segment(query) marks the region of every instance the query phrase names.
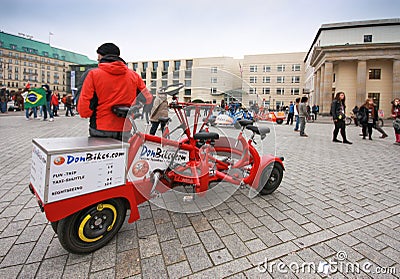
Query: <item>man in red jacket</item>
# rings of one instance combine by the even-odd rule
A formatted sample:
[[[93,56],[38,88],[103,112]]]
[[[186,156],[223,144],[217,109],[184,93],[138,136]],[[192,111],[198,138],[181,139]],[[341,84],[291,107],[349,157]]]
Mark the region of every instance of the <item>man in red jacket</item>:
[[[112,112],[113,105],[125,105],[130,106],[135,103],[139,94],[143,96],[145,100],[145,104],[150,104],[153,98],[150,92],[146,89],[146,85],[138,74],[128,68],[125,61],[119,57],[120,51],[118,47],[112,43],[106,43],[97,48],[98,60],[99,62],[98,67],[89,71],[84,81],[78,104],[78,111],[81,117],[86,118],[90,118],[89,132],[90,136],[99,137],[110,137],[122,140],[123,132],[129,132],[130,126],[124,125],[125,119],[117,116]]]

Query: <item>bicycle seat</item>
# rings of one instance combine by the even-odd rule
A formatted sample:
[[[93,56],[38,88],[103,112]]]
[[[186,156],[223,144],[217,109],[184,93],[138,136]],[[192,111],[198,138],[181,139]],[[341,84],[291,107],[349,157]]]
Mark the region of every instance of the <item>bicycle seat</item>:
[[[169,122],[171,119],[170,117],[160,117],[158,120],[162,123],[164,124],[165,122],[165,124]]]
[[[253,121],[252,120],[242,119],[238,121],[241,126],[244,127],[248,126],[249,125],[253,124]]]
[[[211,132],[201,131],[195,134],[194,134],[193,138],[196,140],[212,140],[219,139],[219,134],[214,132]]]
[[[123,105],[117,105],[112,107],[112,112],[118,116],[119,117],[121,117],[126,118],[129,110],[130,108],[129,106]]]
[[[246,126],[246,129],[250,130],[259,135],[260,135],[262,140],[266,137],[266,134],[270,133],[270,129],[267,127],[259,127],[251,125],[247,125],[249,126]]]

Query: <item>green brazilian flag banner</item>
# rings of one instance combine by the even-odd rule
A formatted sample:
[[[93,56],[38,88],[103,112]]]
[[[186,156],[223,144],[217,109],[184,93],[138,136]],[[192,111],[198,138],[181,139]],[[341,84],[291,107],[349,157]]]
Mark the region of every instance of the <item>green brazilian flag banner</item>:
[[[46,91],[42,88],[31,88],[28,92],[25,98],[24,103],[24,107],[27,108],[37,107],[39,106],[46,105],[47,101],[46,100]]]

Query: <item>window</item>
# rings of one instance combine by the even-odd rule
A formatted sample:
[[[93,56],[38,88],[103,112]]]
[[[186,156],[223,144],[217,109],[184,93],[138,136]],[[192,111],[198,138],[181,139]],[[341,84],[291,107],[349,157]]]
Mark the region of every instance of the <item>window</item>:
[[[257,77],[255,76],[251,76],[250,79],[250,83],[257,83]]]
[[[261,90],[263,90],[262,93],[263,94],[270,94],[270,88],[269,87],[265,87]]]
[[[174,71],[179,71],[181,63],[180,61],[174,61]]]
[[[381,69],[369,69],[369,79],[381,79]]]
[[[153,71],[157,71],[158,66],[158,62],[152,62],[152,65]]]
[[[279,95],[284,95],[284,88],[277,88],[276,90],[276,94]]]
[[[374,103],[377,107],[378,111],[379,110],[380,104],[380,93],[368,93],[368,98],[372,99]]]
[[[217,83],[218,81],[216,77],[211,77],[211,83]]]
[[[255,65],[250,65],[250,72],[257,72],[257,66]]]
[[[190,70],[185,70],[185,78],[189,78],[188,79],[192,78],[192,71]]]
[[[186,60],[186,69],[192,69],[193,64],[193,60]]]
[[[148,67],[148,62],[143,62],[143,71],[146,71]]]
[[[300,88],[291,88],[291,95],[299,95],[300,90],[298,89]]]
[[[249,94],[257,94],[257,92],[256,88],[250,88],[249,90]]]
[[[300,64],[293,64],[292,67],[292,71],[300,71]]]
[[[133,70],[136,71],[138,67],[138,63],[133,63]]]
[[[277,71],[280,72],[284,72],[285,70],[285,65],[278,65],[277,67]]]
[[[267,65],[264,65],[263,68],[263,72],[270,72],[271,71],[271,67]]]
[[[269,76],[264,76],[263,79],[263,83],[270,83],[271,80]]]
[[[284,83],[285,81],[285,77],[283,76],[278,76],[277,79],[277,83]]]
[[[12,50],[14,50],[18,47],[16,45],[12,44],[10,46]]]
[[[300,76],[293,76],[292,79],[292,83],[300,83]]]
[[[191,87],[191,80],[185,80],[185,87]]]
[[[372,42],[372,35],[364,35],[364,43],[368,43]]]
[[[169,65],[169,61],[163,61],[163,69],[164,71],[168,71]]]
[[[217,73],[218,71],[217,67],[211,67],[211,73]]]
[[[178,80],[179,78],[179,71],[174,71],[173,74],[173,79],[174,79]]]
[[[216,94],[217,92],[217,88],[211,88],[210,91],[211,94]]]

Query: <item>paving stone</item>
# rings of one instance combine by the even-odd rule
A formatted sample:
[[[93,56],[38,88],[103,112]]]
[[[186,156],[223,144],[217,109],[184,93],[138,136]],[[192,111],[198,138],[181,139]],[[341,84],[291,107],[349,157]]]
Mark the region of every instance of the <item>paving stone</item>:
[[[195,245],[188,247],[184,248],[185,253],[187,257],[187,259],[193,272],[196,272],[207,268],[212,266],[212,262],[209,258],[207,253],[202,245]]]
[[[120,231],[117,235],[117,252],[121,252],[129,250],[138,248],[139,246],[139,239],[137,235],[137,230],[126,230],[124,231]]]
[[[136,221],[137,228],[138,232],[138,236],[139,238],[148,236],[156,233],[156,230],[155,225],[153,219],[143,219],[145,220],[140,220]]]
[[[17,238],[15,235],[14,237],[2,238],[1,237],[0,246],[0,256],[5,256],[7,253],[11,248],[14,244]]]
[[[157,233],[159,238],[161,242],[166,241],[173,239],[176,239],[178,236],[176,231],[174,227],[172,222],[167,223],[157,224],[156,227]]]
[[[148,258],[141,261],[142,263],[142,277],[145,278],[167,278],[167,272],[165,266],[165,264],[161,255],[156,255],[158,256]]]
[[[117,253],[117,260],[115,268],[116,278],[126,278],[133,275],[140,274],[141,270],[140,265],[140,258],[138,249],[133,249],[119,253]]]
[[[22,221],[11,222],[6,228],[0,235],[0,239],[3,238],[12,236],[16,236],[20,235],[27,225],[29,221],[30,220],[20,220]]]
[[[282,242],[277,236],[277,235],[273,233],[266,227],[262,226],[263,227],[258,227],[254,229],[253,230],[254,234],[260,239],[269,247],[279,244]]]
[[[156,225],[171,222],[171,219],[168,211],[163,209],[161,209],[153,211],[153,216],[154,222]]]
[[[185,214],[177,213],[170,213],[170,216],[174,225],[175,228],[177,229],[182,228],[188,226],[192,225],[191,224],[188,218]]]
[[[90,262],[82,262],[82,263],[71,265],[66,265],[62,276],[62,278],[68,279],[71,278],[89,278],[89,276]]]
[[[216,220],[210,221],[210,223],[218,235],[221,237],[231,234],[235,233],[234,232],[230,226],[228,225],[224,219],[218,219]]]
[[[215,265],[219,265],[219,264],[227,262],[232,260],[233,258],[232,256],[227,249],[223,249],[218,251],[212,252],[211,251],[210,256],[214,264]]]
[[[39,268],[40,264],[40,262],[35,262],[37,263],[27,264],[23,265],[22,269],[19,274],[18,277],[19,278],[28,279],[32,279],[36,278],[36,274]],[[4,277],[0,276],[2,278],[7,278],[5,277]]]
[[[195,231],[193,227],[187,227],[183,228],[177,229],[178,236],[182,245],[182,247],[184,247],[200,243],[200,240]]]
[[[190,220],[192,224],[192,225],[197,233],[202,232],[208,230],[212,229],[211,228],[210,224],[209,224],[207,219],[203,216],[200,215],[192,217],[191,216]]]
[[[98,271],[99,272],[90,273],[89,278],[92,279],[106,279],[115,278],[115,272],[114,268],[109,268],[109,269]]]
[[[326,230],[299,238],[296,239],[295,242],[299,247],[306,247],[311,246],[318,243],[323,242],[327,240],[335,237],[336,235],[330,231]]]
[[[173,264],[179,262],[186,260],[186,256],[179,240],[176,239],[164,242],[161,243],[162,255],[164,256],[164,260],[167,265]]]
[[[365,224],[365,223],[359,220],[355,220],[336,226],[331,228],[332,231],[338,235],[341,235],[358,229],[366,225]]]
[[[257,237],[248,226],[244,223],[234,223],[236,224],[232,224],[231,227],[234,231],[237,236],[239,236],[242,241],[247,241],[251,239],[253,239]]]
[[[1,268],[0,271],[0,278],[17,278],[19,273],[23,266],[21,265],[18,265],[14,266],[10,266],[5,268]]]
[[[151,235],[144,238],[139,239],[140,256],[143,260],[143,258],[152,257],[156,255],[161,254],[161,249],[159,244],[159,240],[157,236],[158,235]]]
[[[168,278],[172,278],[170,279],[177,278],[181,278],[190,275],[192,272],[189,265],[187,261],[183,261],[169,266],[167,266]]]
[[[13,245],[2,261],[0,265],[0,268],[11,266],[13,265],[24,264],[26,260],[31,252],[35,244],[36,243],[33,242],[29,243],[25,243],[17,245]]]
[[[114,245],[110,244],[98,250],[93,253],[93,258],[92,260],[90,272],[94,273],[101,270],[106,270],[112,268],[114,273],[115,272],[114,268],[116,263],[116,249]]]
[[[32,242],[37,241],[40,237],[41,234],[46,226],[47,225],[40,225],[36,226],[26,227],[17,240],[16,243],[17,244],[28,242]]]
[[[267,226],[269,230],[275,233],[279,231],[281,231],[285,229],[280,223],[270,216],[268,214],[267,216],[263,216],[259,218],[259,221],[263,223],[265,227],[266,226]]]
[[[51,226],[47,226],[43,231],[40,237],[36,242],[35,245],[26,262],[29,263],[40,261],[43,259],[49,247],[49,246],[53,239],[54,233],[53,228],[52,230]],[[60,244],[58,244],[57,248],[60,248]],[[58,239],[55,239],[56,242],[58,242]],[[61,253],[57,253],[58,256]]]
[[[263,250],[267,248],[267,247],[259,238],[255,239],[245,242],[245,244],[249,249],[252,253],[257,252],[261,250]]]
[[[66,256],[62,256],[43,260],[41,264],[37,273],[37,278],[61,278],[66,261],[68,256],[64,255]]]
[[[223,243],[218,236],[214,230],[207,230],[209,231],[200,232],[199,235],[200,239],[204,246],[207,252],[209,252],[221,249],[222,248],[224,248],[224,244]]]
[[[237,235],[229,235],[221,238],[227,248],[232,256],[235,258],[237,258],[245,256],[251,253],[249,249],[247,247],[240,239]]]
[[[247,257],[252,264],[253,266],[257,266],[260,262],[264,262],[266,258],[269,260],[273,260],[281,257],[288,254],[296,251],[299,249],[294,243],[290,242],[286,242],[266,249],[262,251],[255,253],[253,253]]]

